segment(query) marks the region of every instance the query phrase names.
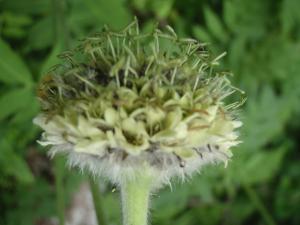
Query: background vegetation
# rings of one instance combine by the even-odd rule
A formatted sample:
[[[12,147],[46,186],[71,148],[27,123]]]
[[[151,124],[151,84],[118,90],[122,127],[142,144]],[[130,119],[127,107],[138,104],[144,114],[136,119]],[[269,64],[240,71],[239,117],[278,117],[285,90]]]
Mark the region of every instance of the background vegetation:
[[[117,29],[129,23],[135,14],[140,19],[142,28],[148,30],[158,21],[160,25],[170,24],[182,36],[192,36],[210,44],[211,50],[217,54],[228,51],[222,66],[234,72],[234,83],[247,92],[248,100],[241,110],[241,117],[245,124],[241,132],[244,143],[234,150],[235,156],[225,171],[222,166],[208,168],[185,185],[178,184],[173,186],[172,192],[167,188],[154,197],[152,225],[186,225],[289,224],[293,225],[300,224],[300,154],[299,150],[300,138],[300,2],[296,0],[140,0],[0,0],[0,205],[0,225],[20,225],[43,224],[48,218],[63,217],[63,206],[68,206],[70,197],[77,189],[79,184],[87,178],[64,168],[64,158],[49,162],[45,150],[40,148],[35,142],[41,131],[32,125],[32,119],[39,111],[35,90],[38,82],[51,66],[58,62],[56,55],[63,50],[76,45],[77,41],[88,34],[101,29],[103,25],[107,24]],[[120,224],[120,214],[118,193],[111,191],[112,187],[102,183],[105,187],[102,195],[105,214],[110,224]]]

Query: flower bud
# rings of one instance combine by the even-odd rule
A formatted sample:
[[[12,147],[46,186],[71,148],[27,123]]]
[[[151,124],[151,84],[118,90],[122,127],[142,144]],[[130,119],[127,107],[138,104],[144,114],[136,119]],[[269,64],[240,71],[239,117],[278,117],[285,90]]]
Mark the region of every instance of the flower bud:
[[[144,170],[150,171],[160,182],[167,182],[171,177],[188,175],[200,170],[203,165],[221,162],[227,163],[231,156],[231,148],[239,143],[237,129],[242,123],[232,116],[239,103],[225,104],[224,98],[238,90],[232,86],[226,76],[215,68],[220,57],[212,57],[204,44],[192,39],[179,39],[169,27],[166,31],[156,30],[148,34],[140,34],[136,20],[119,33],[108,29],[83,40],[77,48],[61,55],[63,62],[50,72],[40,85],[39,96],[43,111],[33,120],[44,131],[39,144],[51,146],[50,151],[53,155],[60,152],[66,152],[71,165],[86,168],[95,174],[103,175],[117,184],[122,178],[142,174]]]

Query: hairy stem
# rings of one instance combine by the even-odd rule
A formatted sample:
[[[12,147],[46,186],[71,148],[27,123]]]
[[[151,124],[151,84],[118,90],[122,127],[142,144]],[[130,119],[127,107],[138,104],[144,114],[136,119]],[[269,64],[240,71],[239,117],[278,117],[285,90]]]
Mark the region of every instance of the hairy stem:
[[[150,192],[152,188],[152,177],[139,175],[135,179],[129,180],[130,179],[124,180],[121,184],[121,197],[122,201],[123,221],[123,225],[147,225],[147,220],[149,204],[149,200]]]
[[[95,211],[97,219],[99,225],[105,225],[107,224],[105,219],[104,210],[103,210],[101,194],[99,189],[99,185],[95,181],[93,178],[89,178],[90,182],[90,187],[93,199]]]

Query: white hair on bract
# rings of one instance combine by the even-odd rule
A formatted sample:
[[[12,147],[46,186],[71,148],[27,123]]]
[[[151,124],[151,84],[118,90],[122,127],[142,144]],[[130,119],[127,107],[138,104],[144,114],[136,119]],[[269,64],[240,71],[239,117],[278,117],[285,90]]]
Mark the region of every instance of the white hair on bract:
[[[144,174],[146,170],[156,178],[157,184],[169,184],[171,178],[176,177],[183,180],[196,172],[200,171],[204,165],[222,163],[226,166],[228,161],[232,155],[229,148],[238,144],[239,141],[234,140],[237,136],[235,132],[227,133],[227,140],[223,137],[210,137],[210,143],[206,142],[203,145],[190,147],[187,151],[190,155],[185,156],[180,154],[181,150],[175,151],[168,149],[160,148],[159,142],[152,146],[150,144],[147,149],[143,150],[138,154],[130,154],[120,146],[116,146],[114,142],[119,142],[115,139],[111,145],[108,140],[105,144],[103,139],[92,139],[86,142],[87,133],[95,134],[92,130],[96,127],[86,127],[86,131],[80,131],[81,128],[72,124],[68,124],[61,118],[57,121],[54,119],[48,121],[41,115],[34,119],[34,123],[45,129],[41,140],[37,142],[44,146],[50,145],[49,156],[54,157],[58,152],[67,155],[68,163],[71,167],[76,167],[83,171],[86,170],[95,176],[100,176],[104,177],[115,184],[119,184],[122,178],[134,179],[136,175]],[[232,128],[242,125],[237,122],[231,122]]]

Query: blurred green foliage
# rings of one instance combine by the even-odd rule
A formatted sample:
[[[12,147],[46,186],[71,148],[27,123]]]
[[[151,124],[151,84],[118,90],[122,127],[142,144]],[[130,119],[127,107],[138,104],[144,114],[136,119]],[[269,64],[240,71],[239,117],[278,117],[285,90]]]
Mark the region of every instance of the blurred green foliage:
[[[201,0],[80,0],[0,0],[0,192],[0,225],[25,225],[38,224],[45,219],[56,217],[55,186],[57,168],[47,158],[45,151],[38,147],[35,141],[39,136],[40,131],[32,125],[32,119],[40,110],[35,94],[36,86],[41,77],[52,66],[58,62],[56,55],[67,47],[76,46],[77,40],[92,32],[99,30],[106,24],[116,29],[123,27],[136,15],[139,19],[144,30],[149,30],[157,21],[161,27],[169,23],[182,36],[191,36],[210,44],[210,48],[217,54],[228,52],[221,67],[233,71],[235,84],[247,92],[248,100],[240,112],[244,125],[241,133],[243,144],[234,150],[235,156],[225,171],[222,166],[206,168],[203,172],[183,185],[179,182],[172,187],[172,192],[169,187],[154,196],[152,223],[166,225],[269,224],[300,224],[300,152],[300,27],[299,0]],[[107,191],[103,195],[106,214],[110,224],[120,224],[120,216],[118,194]],[[65,187],[66,202],[76,189],[78,183],[86,178],[78,176],[73,172],[65,171],[59,174]]]

